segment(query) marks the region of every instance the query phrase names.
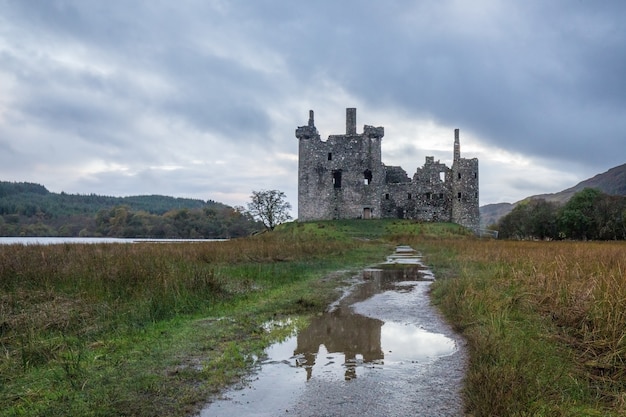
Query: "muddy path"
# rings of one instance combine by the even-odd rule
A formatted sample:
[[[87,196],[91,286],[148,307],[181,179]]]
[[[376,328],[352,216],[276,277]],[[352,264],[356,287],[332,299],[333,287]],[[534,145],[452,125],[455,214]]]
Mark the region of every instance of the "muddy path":
[[[202,410],[200,416],[308,416],[460,416],[464,414],[460,394],[466,356],[463,340],[446,324],[438,312],[430,303],[428,292],[434,277],[410,248],[400,247],[382,266],[366,269],[353,278],[351,285],[342,298],[329,307],[327,312],[313,319],[309,326],[281,343],[271,346],[250,379],[226,392]]]

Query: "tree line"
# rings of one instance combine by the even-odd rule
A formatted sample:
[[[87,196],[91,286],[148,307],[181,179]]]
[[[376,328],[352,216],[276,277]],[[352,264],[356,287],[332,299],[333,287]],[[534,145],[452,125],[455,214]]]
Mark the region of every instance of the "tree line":
[[[254,219],[252,215],[240,207],[232,207],[210,200],[188,199],[154,195],[147,196],[113,197],[94,195],[80,195],[50,192],[42,185],[29,183],[0,182],[0,236],[44,236],[91,237],[96,236],[115,237],[178,238],[227,238],[244,236],[259,230],[264,226]]]
[[[516,239],[539,239],[543,240],[556,239],[589,240],[626,240],[626,196],[619,196],[606,194],[597,189],[591,188],[586,188],[571,197],[564,205],[542,199],[534,199],[520,203],[508,214],[499,220],[492,228],[497,229],[501,238]]]

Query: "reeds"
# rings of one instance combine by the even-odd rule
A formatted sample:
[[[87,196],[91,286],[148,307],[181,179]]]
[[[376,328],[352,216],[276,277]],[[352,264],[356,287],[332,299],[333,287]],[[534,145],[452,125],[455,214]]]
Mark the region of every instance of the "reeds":
[[[626,248],[624,242],[520,242],[468,240],[422,243],[430,248],[430,260],[439,266],[440,277],[447,275],[457,278],[439,282],[435,293],[443,308],[468,338],[472,356],[468,378],[468,408],[477,415],[510,413],[541,413],[571,415],[572,409],[585,410],[579,415],[595,415],[593,410],[610,410],[618,414],[626,411],[623,392],[626,388]],[[439,258],[438,253],[446,253],[446,258]]]
[[[26,414],[65,415],[80,403],[84,410],[107,410],[112,416],[131,404],[143,401],[143,411],[127,415],[147,415],[159,403],[143,395],[140,380],[148,384],[156,377],[140,366],[156,367],[160,365],[138,365],[139,359],[131,366],[121,364],[160,336],[159,332],[149,331],[160,323],[185,317],[188,323],[195,318],[228,314],[255,314],[249,308],[261,311],[258,320],[274,311],[286,313],[303,310],[316,295],[298,305],[301,295],[288,295],[281,299],[281,291],[327,269],[336,267],[338,263],[363,262],[356,253],[367,246],[365,242],[343,237],[334,228],[295,224],[284,230],[244,239],[218,242],[108,244],[32,246],[13,245],[0,247],[0,415]],[[106,399],[112,396],[129,397],[122,406]],[[135,373],[132,379],[116,381],[126,372]],[[217,345],[205,349],[218,349]],[[160,388],[151,391],[162,392]]]
[[[202,243],[161,243],[29,246],[15,245],[0,247],[0,336],[29,326],[35,331],[54,329],[73,329],[77,326],[85,326],[96,316],[133,314],[132,320],[157,320],[173,314],[195,311],[199,302],[203,304],[247,290],[254,280],[257,285],[270,285],[275,276],[262,275],[262,265],[283,261],[307,261],[330,254],[340,254],[357,244],[338,241],[287,238],[283,236],[269,234],[250,239]],[[137,303],[146,305],[139,309]],[[237,272],[237,268],[247,270]]]

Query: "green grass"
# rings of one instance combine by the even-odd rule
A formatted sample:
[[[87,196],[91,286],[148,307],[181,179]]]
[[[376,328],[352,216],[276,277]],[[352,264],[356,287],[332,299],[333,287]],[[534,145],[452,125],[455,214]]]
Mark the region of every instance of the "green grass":
[[[421,251],[437,276],[431,298],[467,341],[469,360],[464,392],[467,415],[617,416],[626,414],[626,306],[625,253],[623,243],[509,242],[476,239],[459,226],[398,220],[292,223],[281,225],[274,232],[228,242],[172,244],[17,246],[0,246],[0,416],[184,416],[193,414],[214,394],[246,373],[255,357],[274,341],[281,340],[336,298],[336,289],[350,272],[383,260],[397,244],[408,244]],[[288,326],[266,327],[267,322],[282,323],[287,319]]]
[[[244,373],[266,346],[283,337],[287,329],[275,328],[270,333],[263,328],[266,322],[289,317],[297,327],[311,315],[323,310],[334,298],[341,278],[320,280],[333,271],[360,267],[381,260],[390,250],[388,246],[351,238],[339,232],[294,224],[277,231],[252,238],[212,243],[106,245],[0,246],[0,416],[59,416],[115,416],[188,415],[206,402],[209,396]]]
[[[578,278],[588,294],[593,286],[593,276],[581,272],[578,262],[586,260],[590,268],[594,259],[601,265],[608,257],[608,245],[580,244],[580,252],[569,243],[540,242],[536,243],[484,241],[475,239],[464,241],[435,241],[416,243],[424,250],[438,280],[433,287],[433,299],[467,341],[470,357],[464,389],[467,410],[471,415],[546,416],[617,416],[626,413],[623,395],[617,387],[624,387],[624,365],[614,362],[613,369],[605,367],[601,379],[593,368],[584,366],[588,356],[597,357],[589,340],[598,330],[590,329],[590,320],[598,305],[578,295]],[[595,269],[597,274],[611,276],[613,271],[606,267]],[[618,292],[616,287],[607,293],[604,289],[598,296],[604,297],[608,294]],[[616,339],[622,339],[626,329],[622,328]],[[612,314],[607,313],[602,321],[606,323]],[[562,257],[566,262],[556,262]],[[564,302],[569,305],[559,307]]]

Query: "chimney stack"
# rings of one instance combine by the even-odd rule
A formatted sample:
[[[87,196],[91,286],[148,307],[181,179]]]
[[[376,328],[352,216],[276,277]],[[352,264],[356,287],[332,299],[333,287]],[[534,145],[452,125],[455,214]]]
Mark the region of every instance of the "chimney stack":
[[[346,134],[349,135],[355,135],[356,133],[356,108],[347,108],[346,111]]]
[[[460,158],[460,146],[459,133],[459,129],[455,129],[454,132],[455,137],[454,144],[454,161],[458,161]]]

